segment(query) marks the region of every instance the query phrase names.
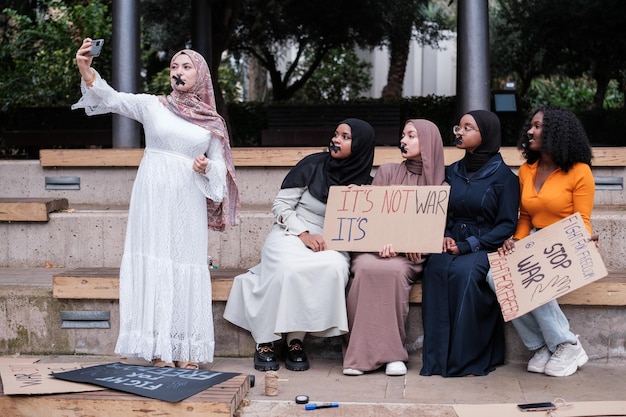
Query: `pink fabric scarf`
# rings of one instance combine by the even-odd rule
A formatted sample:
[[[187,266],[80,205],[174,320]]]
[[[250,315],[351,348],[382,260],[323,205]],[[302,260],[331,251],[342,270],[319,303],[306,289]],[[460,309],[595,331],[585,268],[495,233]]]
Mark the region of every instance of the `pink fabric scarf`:
[[[211,76],[208,66],[202,55],[192,50],[186,49],[180,51],[173,56],[172,60],[182,54],[188,55],[193,62],[197,71],[197,80],[193,87],[187,92],[181,92],[175,89],[168,95],[159,97],[162,103],[175,114],[192,123],[209,130],[221,139],[223,156],[227,170],[227,192],[222,202],[217,203],[207,198],[207,212],[209,229],[223,231],[226,224],[233,225],[239,224],[240,218],[240,203],[234,165],[229,140],[228,132],[225,121],[217,112]]]

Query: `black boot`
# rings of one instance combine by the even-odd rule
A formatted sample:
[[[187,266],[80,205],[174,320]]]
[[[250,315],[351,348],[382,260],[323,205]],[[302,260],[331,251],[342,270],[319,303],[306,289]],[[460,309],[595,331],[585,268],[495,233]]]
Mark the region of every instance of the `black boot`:
[[[255,351],[254,358],[254,369],[261,371],[270,371],[279,369],[279,364],[274,352],[273,343],[272,342],[268,343],[262,343],[258,345]]]
[[[307,356],[303,349],[302,342],[298,339],[293,339],[289,344],[288,352],[285,363],[285,367],[289,370],[294,371],[304,371],[309,369],[309,364]]]

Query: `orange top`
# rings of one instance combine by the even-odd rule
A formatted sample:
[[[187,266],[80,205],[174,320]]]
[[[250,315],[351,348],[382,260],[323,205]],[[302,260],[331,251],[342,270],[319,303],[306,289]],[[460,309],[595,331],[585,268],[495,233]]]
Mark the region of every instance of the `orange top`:
[[[534,182],[537,170],[538,162],[533,164],[525,163],[519,168],[518,174],[520,183],[520,216],[514,238],[518,240],[529,235],[532,228],[544,228],[572,214],[579,212],[589,233],[593,234],[590,219],[594,203],[595,183],[590,166],[584,163],[576,163],[566,174],[559,167],[549,175],[539,192],[535,190]]]

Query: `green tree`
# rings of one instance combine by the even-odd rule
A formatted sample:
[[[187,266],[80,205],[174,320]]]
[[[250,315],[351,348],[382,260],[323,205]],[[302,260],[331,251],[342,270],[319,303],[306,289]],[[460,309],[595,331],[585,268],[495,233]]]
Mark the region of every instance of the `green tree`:
[[[596,81],[596,87],[592,106],[601,109],[611,80],[616,79],[620,86],[620,91],[624,91],[626,59],[626,38],[620,35],[626,11],[626,3],[621,0],[557,0],[549,2],[541,0],[499,0],[493,14],[497,16],[492,22],[492,74],[504,77],[512,75],[520,80],[521,93],[525,94],[534,78],[542,76],[562,75],[573,78],[588,75]]]
[[[242,6],[239,20],[229,47],[235,53],[253,56],[268,71],[271,82],[274,101],[286,101],[305,85],[321,64],[328,53],[335,48],[351,48],[357,45],[367,46],[376,45],[383,35],[382,27],[371,24],[379,19],[377,9],[365,8],[361,0],[269,0],[248,0]],[[291,50],[295,51],[293,58],[287,55]]]
[[[338,48],[330,51],[317,69],[302,89],[295,93],[292,100],[300,102],[317,102],[326,101],[337,102],[358,99],[364,91],[371,87],[371,81],[369,73],[372,65],[359,58],[353,49]]]
[[[192,47],[192,11],[189,2],[185,2],[179,7],[172,7],[171,0],[140,0],[140,7],[142,18],[142,28],[144,51],[144,62],[146,62],[146,76],[149,84],[152,84],[151,78],[169,66],[169,59],[175,52],[187,47]],[[205,0],[210,2],[211,12],[211,57],[204,57],[218,68],[222,62],[222,54],[226,51],[237,21],[242,0]],[[229,76],[229,70],[226,66],[219,70],[211,67],[214,90],[218,110],[228,121],[228,113],[225,99],[222,89],[221,74]],[[229,84],[230,78],[224,85],[228,88],[227,95],[232,91],[233,86]]]
[[[384,35],[382,43],[387,45],[389,49],[389,69],[387,79],[387,83],[383,89],[381,94],[383,98],[401,98],[411,40],[416,38],[419,45],[430,45],[437,48],[439,41],[446,39],[443,30],[453,28],[455,24],[451,10],[442,1],[420,0],[388,0],[384,2],[374,0],[374,4],[368,7],[379,7],[381,17],[375,24],[381,25]]]
[[[0,101],[3,107],[18,105],[23,106],[66,105],[76,100],[80,94],[77,86],[79,76],[75,63],[75,54],[84,36],[109,38],[111,23],[106,2],[99,0],[87,2],[52,0],[39,0],[33,9],[5,9],[6,17],[3,33],[3,42],[0,46]],[[111,66],[110,49],[105,49],[98,59],[98,68],[104,77],[110,74]]]

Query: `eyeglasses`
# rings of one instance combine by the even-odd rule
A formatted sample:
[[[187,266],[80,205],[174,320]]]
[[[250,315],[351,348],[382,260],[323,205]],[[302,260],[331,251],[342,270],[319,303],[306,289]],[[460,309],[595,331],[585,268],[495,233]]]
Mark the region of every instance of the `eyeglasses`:
[[[478,129],[473,127],[469,125],[466,125],[462,127],[458,125],[454,125],[452,129],[455,136],[459,136],[463,134],[464,133],[468,133],[472,131],[479,131]]]

